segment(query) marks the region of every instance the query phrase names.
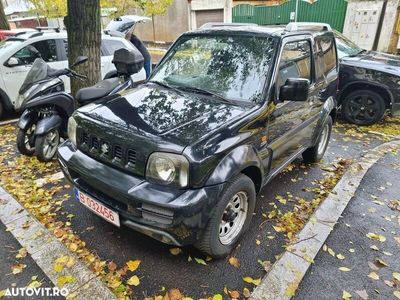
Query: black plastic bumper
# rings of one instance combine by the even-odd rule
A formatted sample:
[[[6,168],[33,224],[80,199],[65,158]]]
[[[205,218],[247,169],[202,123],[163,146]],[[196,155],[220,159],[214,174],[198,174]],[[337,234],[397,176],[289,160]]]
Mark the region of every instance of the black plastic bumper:
[[[193,190],[183,190],[152,184],[147,181],[99,162],[77,150],[68,139],[59,147],[58,154],[60,164],[65,175],[75,187],[99,201],[109,208],[119,213],[122,224],[168,244],[181,245],[193,244],[206,226],[223,188],[224,184],[215,185]]]

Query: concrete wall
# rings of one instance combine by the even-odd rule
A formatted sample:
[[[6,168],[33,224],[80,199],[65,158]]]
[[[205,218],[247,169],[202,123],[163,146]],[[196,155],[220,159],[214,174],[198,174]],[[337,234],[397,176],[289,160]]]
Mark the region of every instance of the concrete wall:
[[[188,3],[187,0],[175,0],[171,6],[168,10],[166,16],[154,16],[155,34],[155,41],[161,41],[169,43],[173,42],[179,36],[184,32],[189,31],[189,21],[188,17],[189,13]],[[154,41],[153,32],[153,25],[151,21],[148,22],[140,24],[139,23],[135,29],[135,32],[142,40],[151,42]]]
[[[399,5],[399,0],[388,0],[387,7],[381,31],[377,51],[394,52],[394,50],[391,46],[393,39],[397,39],[398,37],[394,30],[395,25],[397,21],[398,12],[397,9]],[[368,1],[362,0],[349,0],[344,27],[343,33],[348,37],[357,43],[360,37],[355,36],[354,27],[355,29],[355,16],[358,10],[377,10],[378,13],[377,18],[378,22],[382,10],[383,0],[372,0]],[[377,32],[377,24],[371,23],[367,29],[367,34],[371,35],[372,42],[367,42],[370,46],[361,45],[369,50],[372,48],[372,44]],[[359,34],[364,34],[365,30]]]

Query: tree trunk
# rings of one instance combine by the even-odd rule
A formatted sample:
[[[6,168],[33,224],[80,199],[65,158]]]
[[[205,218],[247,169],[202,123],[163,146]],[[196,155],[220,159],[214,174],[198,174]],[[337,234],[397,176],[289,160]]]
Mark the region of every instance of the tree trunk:
[[[0,29],[2,29],[9,30],[10,28],[8,21],[4,12],[4,8],[2,0],[0,0]]]
[[[87,56],[89,61],[75,68],[78,73],[86,75],[88,79],[83,81],[73,78],[71,80],[71,91],[72,95],[76,95],[76,93],[79,89],[93,85],[99,81],[101,77],[101,55],[100,51],[101,41],[101,29],[100,6],[100,0],[68,0],[68,14],[64,21],[67,28],[68,38],[68,55],[69,65],[73,64],[78,56]]]

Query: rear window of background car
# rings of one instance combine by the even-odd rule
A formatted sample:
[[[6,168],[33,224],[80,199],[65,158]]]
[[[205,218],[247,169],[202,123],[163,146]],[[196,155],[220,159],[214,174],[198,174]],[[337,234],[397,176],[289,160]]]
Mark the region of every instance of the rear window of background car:
[[[336,52],[334,40],[334,37],[325,36],[315,37],[316,46],[317,48],[316,54],[316,58],[317,62],[316,67],[317,79],[321,78],[328,75],[331,71],[336,69],[337,65]]]

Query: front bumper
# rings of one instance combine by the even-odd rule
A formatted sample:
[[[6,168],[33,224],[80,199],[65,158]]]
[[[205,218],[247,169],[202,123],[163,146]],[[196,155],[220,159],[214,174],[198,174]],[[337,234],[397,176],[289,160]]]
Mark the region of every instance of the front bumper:
[[[58,156],[61,167],[66,177],[80,190],[99,201],[109,208],[119,213],[122,224],[152,237],[164,243],[180,246],[194,243],[199,237],[206,226],[225,184],[204,187],[200,189],[181,190],[174,188],[148,183],[144,178],[139,178],[95,160],[78,150],[67,140],[58,148]]]

